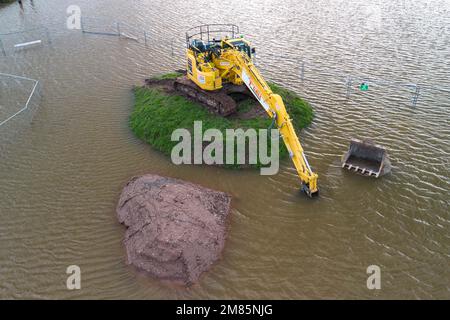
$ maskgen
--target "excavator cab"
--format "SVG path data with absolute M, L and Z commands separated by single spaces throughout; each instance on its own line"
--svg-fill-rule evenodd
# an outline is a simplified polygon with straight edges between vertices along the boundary
M 255 49 L 250 47 L 250 44 L 245 40 L 241 37 L 242 38 L 232 39 L 228 41 L 226 41 L 230 44 L 235 48 L 242 52 L 246 53 L 249 58 L 251 58 L 253 53 L 255 53 Z

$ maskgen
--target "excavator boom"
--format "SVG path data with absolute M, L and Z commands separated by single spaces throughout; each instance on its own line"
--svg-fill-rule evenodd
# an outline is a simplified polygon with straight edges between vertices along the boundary
M 200 32 L 192 35 L 187 34 L 187 77 L 205 91 L 217 91 L 222 89 L 224 83 L 231 83 L 235 85 L 245 84 L 277 126 L 302 183 L 302 190 L 310 197 L 318 195 L 317 174 L 313 172 L 307 160 L 281 96 L 272 92 L 271 88 L 266 82 L 252 61 L 252 55 L 254 51 L 243 37 L 235 38 L 235 34 L 240 31 L 236 26 L 231 25 L 232 38 L 223 37 L 219 40 L 210 36 L 211 28 L 225 25 L 207 25 L 200 27 Z M 193 37 L 207 34 L 207 41 Z
M 238 50 L 230 50 L 225 57 L 234 62 L 233 72 L 239 75 L 243 82 L 250 90 L 271 118 L 275 118 L 275 122 L 278 129 L 296 169 L 299 176 L 302 182 L 302 189 L 309 196 L 317 195 L 318 191 L 317 182 L 318 175 L 312 172 L 296 133 L 289 115 L 286 110 L 283 100 L 278 94 L 274 94 L 269 86 L 260 74 L 257 68 L 247 56 L 242 52 Z

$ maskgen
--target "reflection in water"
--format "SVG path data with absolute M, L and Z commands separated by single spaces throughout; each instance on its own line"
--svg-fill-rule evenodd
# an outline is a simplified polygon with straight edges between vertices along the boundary
M 376 84 L 365 92 L 353 90 L 347 100 L 345 82 L 333 76 L 340 71 L 394 81 L 449 86 L 448 43 L 447 17 L 448 1 L 441 1 L 428 5 L 423 1 L 393 3 L 381 0 L 372 4 L 376 9 L 368 10 L 364 2 L 292 1 L 269 3 L 217 2 L 210 6 L 182 1 L 127 2 L 115 0 L 106 8 L 101 1 L 79 1 L 83 14 L 133 22 L 142 29 L 152 30 L 149 48 L 127 39 L 89 35 L 65 29 L 65 10 L 71 1 L 35 2 L 35 13 L 25 1 L 23 21 L 19 17 L 16 4 L 0 10 L 1 32 L 21 29 L 44 23 L 52 29 L 52 45 L 20 52 L 0 60 L 2 71 L 38 78 L 43 83 L 40 109 L 31 125 L 0 156 L 0 203 L 1 225 L 0 267 L 1 297 L 60 298 L 305 298 L 362 297 L 449 298 L 449 227 L 448 200 L 449 180 L 448 161 L 450 152 L 448 94 L 436 91 L 424 91 L 416 108 L 411 107 L 411 91 Z M 299 135 L 310 162 L 319 174 L 321 197 L 313 201 L 301 196 L 295 171 L 287 159 L 276 176 L 265 177 L 252 170 L 236 171 L 200 166 L 174 166 L 163 156 L 135 138 L 128 128 L 128 118 L 133 102 L 131 87 L 147 77 L 182 67 L 183 48 L 174 48 L 179 57 L 172 58 L 167 39 L 183 38 L 183 32 L 189 27 L 210 21 L 212 8 L 224 14 L 219 21 L 239 24 L 258 49 L 258 63 L 264 76 L 295 90 L 309 99 L 315 108 L 315 122 Z M 234 198 L 230 232 L 223 259 L 190 290 L 168 288 L 135 272 L 125 264 L 122 242 L 124 231 L 115 218 L 115 206 L 122 187 L 132 175 L 153 173 L 185 179 L 232 194 Z M 363 178 L 341 170 L 340 159 L 351 137 L 370 138 L 387 147 L 393 165 L 392 174 L 377 180 Z M 82 290 L 74 292 L 65 289 L 66 267 L 73 264 L 80 265 L 82 272 Z M 370 265 L 379 265 L 382 273 L 382 290 L 375 292 L 366 289 L 366 268 Z M 308 61 L 303 83 L 300 77 L 300 59 Z

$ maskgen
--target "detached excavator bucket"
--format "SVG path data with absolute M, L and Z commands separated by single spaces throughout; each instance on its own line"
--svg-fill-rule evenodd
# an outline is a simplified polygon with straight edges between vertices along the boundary
M 351 139 L 349 151 L 343 156 L 342 163 L 342 168 L 344 168 L 366 176 L 373 176 L 377 178 L 390 170 L 390 163 L 385 148 L 375 144 L 371 141 L 367 140 L 363 141 L 355 139 Z

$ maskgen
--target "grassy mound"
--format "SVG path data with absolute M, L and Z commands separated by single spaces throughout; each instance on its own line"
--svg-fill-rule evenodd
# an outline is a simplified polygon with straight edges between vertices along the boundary
M 170 95 L 161 89 L 144 87 L 134 87 L 135 103 L 130 119 L 130 126 L 135 135 L 163 153 L 170 156 L 173 147 L 180 142 L 171 140 L 172 133 L 175 129 L 184 128 L 193 133 L 194 121 L 202 120 L 202 131 L 212 128 L 218 129 L 223 133 L 225 143 L 225 129 L 267 129 L 271 124 L 271 120 L 268 116 L 249 118 L 240 118 L 238 114 L 246 112 L 252 108 L 259 108 L 251 98 L 238 103 L 237 116 L 227 118 L 209 113 L 204 107 L 179 95 Z M 274 93 L 280 94 L 291 117 L 295 128 L 299 130 L 309 125 L 313 118 L 313 111 L 310 105 L 293 92 L 273 83 L 269 83 Z M 289 154 L 281 140 L 279 150 L 281 159 Z M 178 74 L 172 73 L 155 78 L 160 79 L 174 78 Z M 239 165 L 232 165 L 228 164 L 227 167 L 239 167 Z M 268 147 L 270 151 L 270 141 Z

